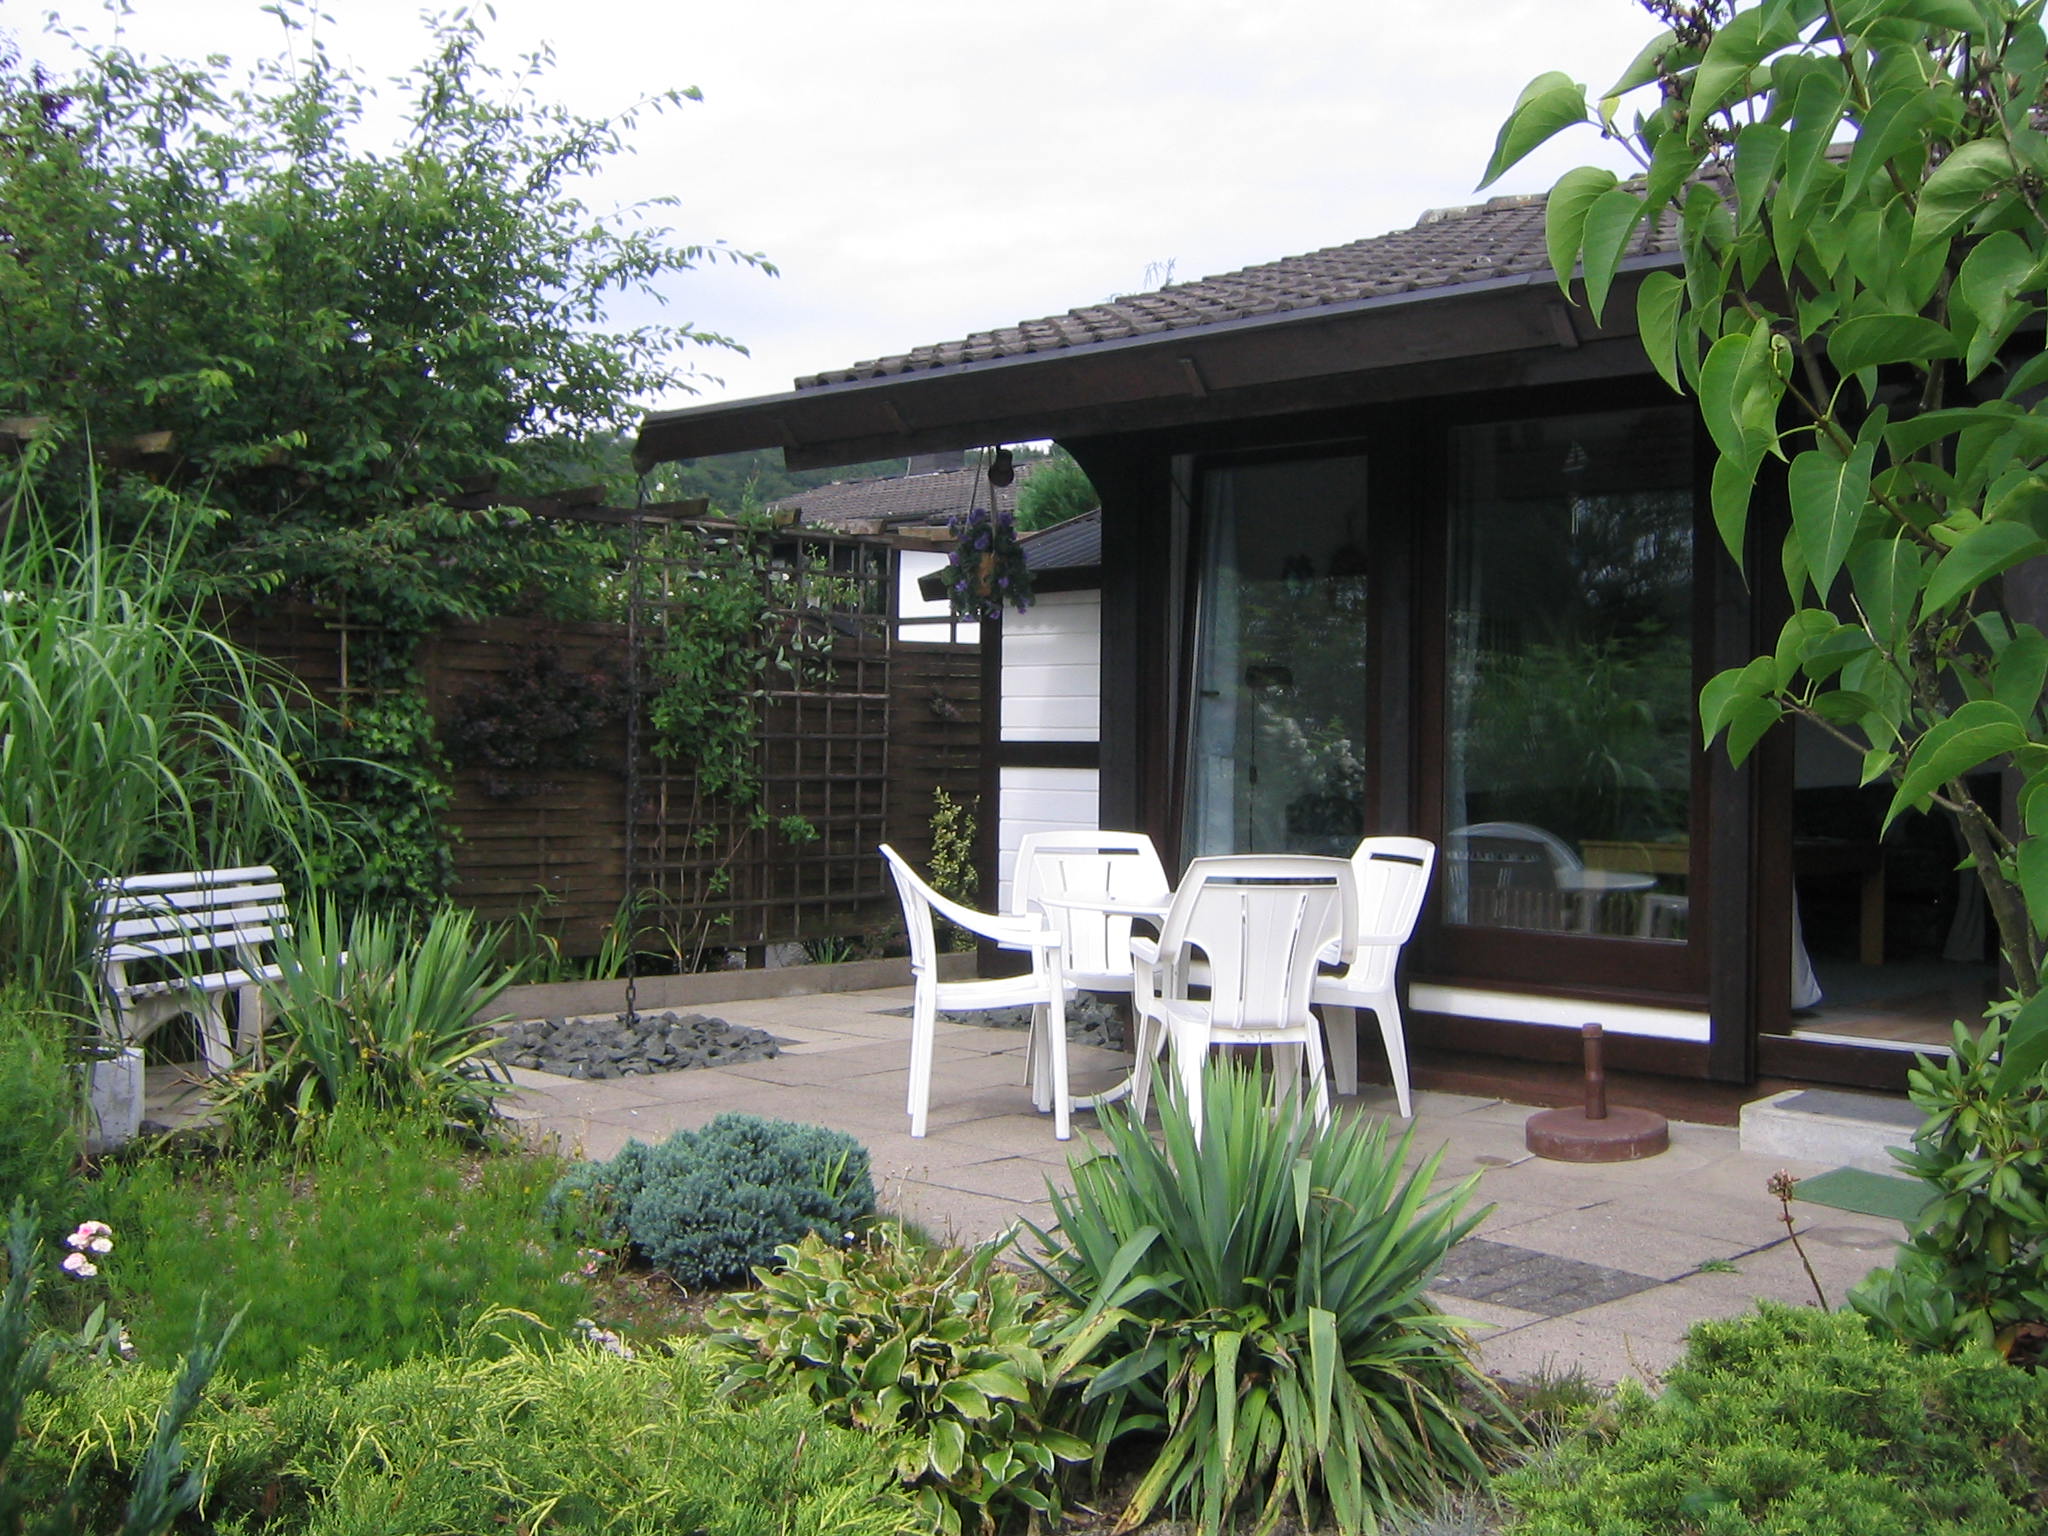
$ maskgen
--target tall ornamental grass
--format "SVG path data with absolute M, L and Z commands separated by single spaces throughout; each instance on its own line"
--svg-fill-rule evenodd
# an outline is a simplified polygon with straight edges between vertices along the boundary
M 210 625 L 180 571 L 189 536 L 179 533 L 117 545 L 101 526 L 94 496 L 83 519 L 60 530 L 42 514 L 29 468 L 0 504 L 0 717 L 0 981 L 16 980 L 47 997 L 76 1003 L 87 994 L 80 974 L 90 963 L 94 881 L 144 871 L 207 868 L 294 858 L 319 814 L 294 765 L 304 740 L 284 683 Z

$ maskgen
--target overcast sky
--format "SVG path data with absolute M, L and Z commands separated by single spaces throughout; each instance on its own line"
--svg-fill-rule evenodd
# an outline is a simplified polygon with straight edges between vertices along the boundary
M 549 43 L 559 62 L 542 91 L 588 114 L 606 114 L 667 87 L 698 86 L 704 102 L 642 123 L 636 150 L 589 199 L 601 205 L 670 193 L 682 203 L 663 217 L 690 241 L 721 240 L 771 258 L 780 277 L 731 268 L 677 277 L 667 313 L 742 340 L 752 356 L 702 352 L 701 400 L 777 393 L 801 375 L 1062 311 L 1146 286 L 1148 268 L 1170 262 L 1181 281 L 1409 226 L 1425 209 L 1470 204 L 1499 123 L 1530 76 L 1557 67 L 1599 89 L 1614 79 L 1656 28 L 1632 0 L 1046 0 L 1007 6 L 935 0 L 761 0 L 711 5 L 632 0 L 498 0 L 489 54 L 502 62 Z M 128 44 L 155 58 L 226 54 L 239 63 L 283 52 L 284 31 L 254 0 L 132 0 Z M 381 80 L 425 53 L 419 7 L 408 0 L 330 0 L 336 15 L 322 26 L 330 51 Z M 1542 191 L 1562 169 L 1589 160 L 1621 164 L 1590 130 L 1555 143 L 1488 193 Z M 61 56 L 42 34 L 43 7 L 0 0 L 0 22 L 33 58 Z M 105 13 L 73 4 L 66 20 L 100 37 L 112 33 Z

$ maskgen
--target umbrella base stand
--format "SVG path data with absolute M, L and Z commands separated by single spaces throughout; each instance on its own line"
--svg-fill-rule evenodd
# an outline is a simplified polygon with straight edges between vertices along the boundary
M 1645 1110 L 1607 1107 L 1601 1053 L 1601 1025 L 1588 1023 L 1583 1029 L 1586 1061 L 1586 1102 L 1582 1107 L 1545 1110 L 1531 1116 L 1525 1126 L 1525 1145 L 1532 1154 L 1550 1160 L 1584 1163 L 1603 1163 L 1644 1159 L 1665 1152 L 1670 1144 L 1666 1118 Z

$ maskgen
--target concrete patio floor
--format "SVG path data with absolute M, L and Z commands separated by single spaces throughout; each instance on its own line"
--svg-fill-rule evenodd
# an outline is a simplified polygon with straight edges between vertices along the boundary
M 1434 1295 L 1445 1310 L 1470 1321 L 1485 1365 L 1504 1378 L 1576 1370 L 1605 1383 L 1630 1375 L 1652 1381 L 1677 1357 L 1686 1329 L 1696 1320 L 1744 1312 L 1760 1297 L 1812 1305 L 1814 1292 L 1765 1183 L 1780 1166 L 1801 1177 L 1826 1168 L 1743 1154 L 1734 1128 L 1674 1123 L 1668 1152 L 1635 1164 L 1575 1165 L 1534 1159 L 1522 1144 L 1529 1107 L 1445 1092 L 1416 1094 L 1416 1155 L 1445 1146 L 1444 1176 L 1480 1175 L 1478 1202 L 1493 1207 L 1474 1236 L 1450 1255 Z M 601 1082 L 516 1070 L 511 1114 L 534 1132 L 583 1157 L 610 1158 L 631 1138 L 654 1142 L 731 1110 L 817 1123 L 852 1133 L 868 1147 L 882 1205 L 938 1234 L 967 1242 L 994 1236 L 1019 1218 L 1048 1222 L 1047 1180 L 1065 1184 L 1068 1157 L 1085 1155 L 1097 1135 L 1094 1113 L 1077 1111 L 1071 1142 L 1056 1142 L 1049 1117 L 1033 1113 L 1023 1082 L 1023 1032 L 939 1023 L 927 1137 L 911 1139 L 905 1109 L 909 987 L 721 1002 L 704 1007 L 729 1022 L 763 1028 L 786 1042 L 779 1058 L 755 1063 Z M 1881 1219 L 1795 1203 L 1796 1230 L 1832 1306 L 1870 1269 L 1887 1261 L 1904 1228 Z M 1129 1058 L 1096 1048 L 1073 1049 L 1075 1092 L 1091 1092 L 1121 1079 Z M 1392 1090 L 1371 1088 L 1337 1101 L 1340 1114 L 1391 1114 Z

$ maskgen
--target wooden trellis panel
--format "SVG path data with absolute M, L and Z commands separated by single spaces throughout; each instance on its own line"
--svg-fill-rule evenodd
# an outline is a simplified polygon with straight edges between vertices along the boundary
M 694 776 L 654 757 L 642 738 L 632 884 L 658 895 L 642 921 L 660 926 L 677 948 L 740 946 L 876 933 L 896 923 L 894 896 L 874 847 L 889 840 L 919 862 L 929 858 L 933 787 L 969 800 L 976 791 L 980 713 L 978 652 L 970 646 L 901 643 L 891 634 L 890 550 L 878 541 L 821 535 L 775 535 L 785 566 L 828 573 L 827 606 L 800 580 L 778 579 L 776 620 L 807 632 L 824 654 L 793 677 L 770 670 L 756 748 L 769 816 L 799 815 L 817 829 L 816 841 L 794 841 L 775 827 L 749 831 L 736 807 L 700 795 Z M 627 894 L 625 727 L 621 721 L 596 733 L 594 767 L 560 767 L 529 777 L 515 799 L 491 795 L 483 771 L 456 761 L 447 824 L 454 835 L 455 899 L 492 921 L 531 920 L 572 954 L 595 953 Z M 423 643 L 417 655 L 431 711 L 445 725 L 464 696 L 500 683 L 525 647 L 551 647 L 569 669 L 624 668 L 627 625 L 507 618 L 448 627 Z M 347 698 L 349 630 L 329 613 L 291 603 L 237 617 L 233 630 L 242 641 L 292 671 L 330 704 Z

